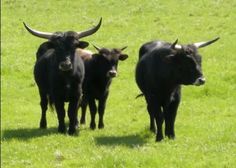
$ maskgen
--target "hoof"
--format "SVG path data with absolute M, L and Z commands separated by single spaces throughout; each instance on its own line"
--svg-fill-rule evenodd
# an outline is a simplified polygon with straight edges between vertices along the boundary
M 104 128 L 104 124 L 99 124 L 98 127 L 99 129 L 103 129 Z
M 41 121 L 40 124 L 40 129 L 46 129 L 47 127 L 47 123 L 45 121 Z
M 79 128 L 79 123 L 80 122 L 76 121 L 75 126 L 75 128 Z
M 168 138 L 172 140 L 176 139 L 175 138 L 175 135 L 167 135 Z
M 156 142 L 161 142 L 163 140 L 163 136 L 157 136 L 156 138 Z
M 150 131 L 155 134 L 156 133 L 156 129 L 154 128 L 150 128 Z
M 83 125 L 87 124 L 86 123 L 85 120 L 80 120 L 80 124 Z
M 166 129 L 165 134 L 165 136 L 169 138 L 170 139 L 174 140 L 175 139 L 175 135 L 174 131 L 167 131 Z
M 47 129 L 47 126 L 45 125 L 40 125 L 40 129 Z
M 76 129 L 69 129 L 68 132 L 69 135 L 75 135 L 76 131 Z
M 90 124 L 90 129 L 95 130 L 96 128 L 96 124 Z
M 63 134 L 66 133 L 66 127 L 64 126 L 59 126 L 58 128 L 58 132 Z

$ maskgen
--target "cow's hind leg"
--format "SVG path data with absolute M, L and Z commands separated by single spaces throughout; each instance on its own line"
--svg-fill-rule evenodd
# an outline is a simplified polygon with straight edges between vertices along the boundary
M 81 112 L 82 110 L 80 121 L 81 124 L 86 124 L 86 111 L 88 102 L 87 101 L 85 97 L 83 97 L 81 103 Z
M 167 105 L 168 106 L 164 108 L 165 120 L 165 134 L 168 138 L 172 139 L 176 138 L 175 137 L 174 125 L 177 112 L 178 107 L 180 102 L 180 94 L 175 94 L 174 96 L 174 100 L 173 100 Z
M 158 142 L 162 140 L 163 139 L 162 124 L 163 126 L 164 117 L 162 112 L 161 107 L 156 106 L 155 111 L 155 117 L 157 128 L 156 141 L 158 141 Z
M 154 133 L 156 133 L 156 128 L 155 124 L 154 113 L 152 112 L 152 108 L 150 104 L 149 106 L 148 100 L 146 97 L 147 106 L 147 110 L 149 114 L 150 120 L 150 131 Z
M 99 102 L 98 106 L 99 120 L 98 128 L 100 129 L 104 128 L 104 123 L 103 118 L 106 104 L 106 100 L 108 95 L 104 96 L 106 97 L 100 99 Z
M 155 115 L 151 112 L 152 111 L 148 109 L 150 120 L 150 131 L 154 133 L 156 133 L 155 119 L 154 116 Z
M 58 132 L 61 133 L 65 133 L 66 131 L 65 120 L 64 122 L 65 115 L 64 102 L 60 100 L 56 100 L 58 101 L 55 101 L 55 106 L 57 114 L 59 126 L 58 127 Z
M 47 128 L 46 112 L 47 111 L 48 101 L 46 92 L 44 92 L 41 90 L 39 91 L 41 100 L 40 102 L 41 110 L 41 117 L 40 124 L 40 128 L 44 129 Z
M 69 135 L 73 135 L 76 131 L 76 129 L 78 122 L 77 118 L 78 108 L 79 102 L 78 104 L 79 99 L 72 99 L 74 100 L 70 101 L 68 109 L 69 124 L 69 128 L 68 133 Z
M 96 104 L 94 99 L 90 99 L 89 102 L 90 114 L 91 116 L 90 127 L 93 131 L 96 127 L 95 118 L 97 110 Z
M 161 107 L 157 101 L 157 97 L 154 95 L 149 95 L 151 96 L 146 96 L 146 102 L 147 100 L 149 114 L 152 114 L 154 116 L 156 123 L 157 127 L 156 136 L 156 141 L 160 142 L 163 138 L 162 126 L 164 119 L 163 113 L 162 112 Z

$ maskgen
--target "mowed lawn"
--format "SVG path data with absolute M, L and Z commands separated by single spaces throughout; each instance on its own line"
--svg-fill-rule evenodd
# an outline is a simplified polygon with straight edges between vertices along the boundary
M 1 0 L 1 167 L 8 168 L 21 168 L 30 167 L 34 168 L 69 167 L 132 167 L 192 168 L 212 167 L 217 168 L 231 168 L 236 167 L 236 50 L 236 0 L 102 0 Z M 103 22 L 100 30 L 96 34 L 82 39 L 102 47 L 128 47 L 125 51 L 130 56 L 127 60 L 119 63 L 119 76 L 113 80 L 105 114 L 105 129 L 93 131 L 89 129 L 90 116 L 88 112 L 86 125 L 79 128 L 79 134 L 75 136 L 62 135 L 57 133 L 57 121 L 56 112 L 47 111 L 48 129 L 39 130 L 40 111 L 38 90 L 33 78 L 33 69 L 37 47 L 46 40 L 37 38 L 29 34 L 23 27 L 23 21 L 33 28 L 43 31 L 49 32 L 73 30 L 82 31 L 98 23 L 100 17 L 103 17 Z M 144 98 L 135 99 L 136 95 L 140 93 L 135 83 L 134 74 L 137 61 L 139 47 L 145 42 L 156 39 L 160 39 L 172 42 L 178 38 L 180 43 L 185 44 L 213 39 L 218 36 L 221 38 L 218 42 L 198 51 L 203 55 L 203 71 L 207 81 L 205 85 L 200 87 L 190 86 L 184 86 L 181 102 L 176 121 L 176 140 L 170 140 L 166 139 L 160 143 L 155 143 L 155 135 L 149 132 L 149 119 Z M 88 48 L 95 51 L 91 44 Z

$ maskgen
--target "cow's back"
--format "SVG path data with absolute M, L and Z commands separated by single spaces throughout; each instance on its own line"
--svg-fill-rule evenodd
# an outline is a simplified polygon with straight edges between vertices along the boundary
M 165 82 L 167 82 L 171 80 L 172 67 L 165 61 L 165 57 L 167 57 L 171 52 L 171 50 L 168 43 L 164 43 L 160 41 L 153 41 L 155 42 L 150 42 L 143 45 L 140 49 L 140 54 L 139 56 L 140 58 L 137 64 L 136 69 L 136 82 L 143 93 L 148 92 L 159 92 L 162 87 L 165 86 Z
M 92 58 L 92 54 L 94 54 L 89 50 L 77 48 L 75 51 L 75 56 L 77 57 L 81 57 L 83 61 L 86 61 L 91 59 Z
M 156 50 L 160 48 L 167 47 L 171 46 L 169 45 L 171 44 L 160 40 L 154 40 L 156 41 L 151 41 L 144 44 L 140 47 L 139 52 L 139 59 L 146 54 L 149 53 L 155 49 Z
M 149 91 L 152 90 L 153 86 L 155 85 L 154 83 L 158 81 L 155 81 L 156 76 L 154 73 L 159 70 L 158 66 L 159 62 L 157 59 L 156 66 L 153 61 L 154 61 L 153 55 L 151 54 L 145 53 L 147 54 L 142 55 L 138 63 L 137 62 L 136 70 L 136 74 L 135 79 L 136 77 L 136 82 L 138 85 L 141 91 L 144 93 Z

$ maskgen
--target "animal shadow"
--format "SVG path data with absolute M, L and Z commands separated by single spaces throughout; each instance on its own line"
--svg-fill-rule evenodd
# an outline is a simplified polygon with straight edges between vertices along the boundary
M 134 148 L 138 146 L 142 146 L 147 142 L 147 138 L 145 137 L 139 136 L 141 135 L 137 135 L 133 134 L 135 135 L 118 136 L 106 136 L 96 137 L 95 140 L 97 145 L 112 146 L 126 146 L 132 148 Z
M 57 133 L 57 128 L 40 129 L 38 128 L 19 128 L 21 129 L 16 129 L 2 130 L 1 140 L 4 141 L 13 140 L 11 139 L 16 139 L 26 141 L 30 139 L 39 137 L 48 136 L 48 135 Z

